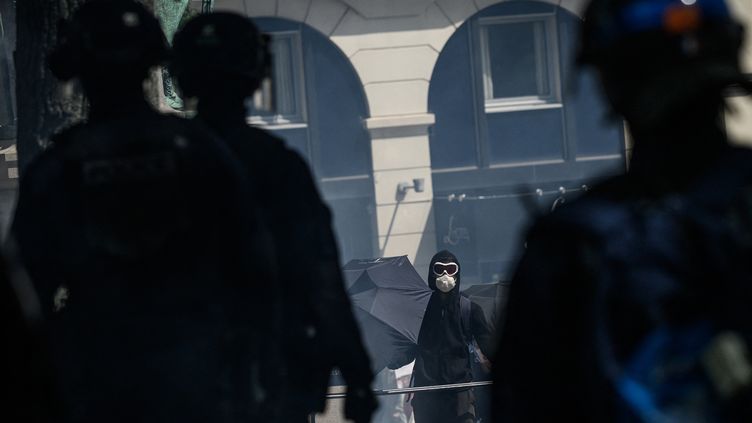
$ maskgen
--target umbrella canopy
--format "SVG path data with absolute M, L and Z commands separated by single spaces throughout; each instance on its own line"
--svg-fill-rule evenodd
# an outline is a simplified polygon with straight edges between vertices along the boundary
M 466 296 L 474 303 L 480 306 L 488 323 L 494 328 L 499 323 L 499 319 L 502 318 L 508 295 L 510 286 L 509 282 L 497 282 L 471 285 L 462 291 L 462 295 Z
M 416 345 L 424 314 L 432 292 L 405 256 L 394 257 L 351 260 L 343 269 L 349 294 L 354 306 L 354 314 L 360 325 L 366 346 L 371 356 L 375 371 L 379 371 L 385 367 L 401 366 L 411 354 L 410 350 Z

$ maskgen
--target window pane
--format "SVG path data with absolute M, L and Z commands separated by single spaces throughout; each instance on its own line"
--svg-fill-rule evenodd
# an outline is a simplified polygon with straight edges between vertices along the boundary
M 271 77 L 264 80 L 260 88 L 253 96 L 253 108 L 252 115 L 266 117 L 277 115 L 290 118 L 298 115 L 300 111 L 298 102 L 300 95 L 297 80 L 300 65 L 295 58 L 298 55 L 296 37 L 288 35 L 276 36 L 272 35 L 270 49 L 272 61 Z
M 541 21 L 535 22 L 520 22 L 489 25 L 486 27 L 489 68 L 492 92 L 486 94 L 486 98 L 501 98 L 531 96 L 544 97 L 550 95 L 549 72 L 547 60 L 547 49 L 545 31 L 545 23 Z
M 254 93 L 253 100 L 253 114 L 255 115 L 266 116 L 274 114 L 273 94 L 273 83 L 271 78 L 265 78 L 262 82 L 260 88 Z
M 274 39 L 271 45 L 273 62 L 273 72 L 274 102 L 276 109 L 276 113 L 280 115 L 291 115 L 296 113 L 295 94 L 295 84 L 293 66 L 294 61 L 293 58 L 294 51 L 291 37 L 287 37 L 280 39 Z

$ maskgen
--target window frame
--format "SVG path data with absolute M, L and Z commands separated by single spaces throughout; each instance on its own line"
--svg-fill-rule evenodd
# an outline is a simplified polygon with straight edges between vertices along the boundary
M 288 30 L 286 31 L 272 31 L 267 33 L 271 38 L 273 43 L 276 39 L 290 39 L 291 50 L 291 64 L 292 80 L 294 84 L 293 91 L 295 108 L 295 112 L 291 114 L 283 114 L 275 113 L 268 115 L 259 115 L 251 113 L 246 119 L 249 124 L 265 127 L 269 129 L 296 128 L 302 128 L 307 126 L 308 115 L 306 105 L 307 105 L 306 86 L 303 51 L 302 36 L 301 31 L 297 30 Z
M 562 107 L 560 59 L 560 49 L 558 43 L 558 31 L 556 19 L 556 15 L 552 13 L 536 13 L 505 16 L 496 16 L 480 18 L 477 22 L 477 34 L 479 41 L 479 63 L 482 77 L 481 86 L 484 103 L 485 113 L 531 110 Z M 538 60 L 545 60 L 547 75 L 539 75 L 543 72 L 539 66 L 536 70 L 539 78 L 546 78 L 550 93 L 545 96 L 537 95 L 493 98 L 493 78 L 491 74 L 491 58 L 490 43 L 488 37 L 488 27 L 495 25 L 501 25 L 515 23 L 535 23 L 542 22 L 544 34 L 541 40 L 536 40 L 537 47 L 544 47 L 545 51 L 537 51 Z

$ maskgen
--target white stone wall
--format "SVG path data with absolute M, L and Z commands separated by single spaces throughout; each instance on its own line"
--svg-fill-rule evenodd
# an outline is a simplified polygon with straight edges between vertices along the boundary
M 435 253 L 436 239 L 432 211 L 432 191 L 428 129 L 435 119 L 427 112 L 430 77 L 441 48 L 455 30 L 453 24 L 434 2 L 421 2 L 421 8 L 416 9 L 417 1 L 390 2 L 390 10 L 384 9 L 381 16 L 375 14 L 377 8 L 370 7 L 364 12 L 364 2 L 348 1 L 352 5 L 330 37 L 351 60 L 364 85 L 371 116 L 366 123 L 372 138 L 378 233 L 380 253 L 386 256 L 407 254 L 420 273 L 424 274 L 431 256 Z M 416 178 L 425 178 L 426 190 L 420 194 L 409 190 L 403 199 L 397 197 L 396 187 L 401 182 L 409 182 Z M 371 4 L 379 2 L 368 0 Z

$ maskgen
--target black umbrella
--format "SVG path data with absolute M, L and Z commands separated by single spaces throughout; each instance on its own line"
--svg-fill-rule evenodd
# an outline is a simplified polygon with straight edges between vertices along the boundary
M 471 285 L 462 291 L 462 295 L 466 296 L 473 302 L 480 306 L 488 323 L 494 328 L 499 323 L 499 319 L 502 318 L 508 296 L 510 284 L 507 282 L 497 282 L 493 283 L 488 283 Z
M 352 260 L 345 265 L 344 272 L 349 295 L 354 305 L 354 313 L 358 322 L 373 363 L 374 371 L 379 371 L 388 366 L 393 367 L 403 365 L 412 354 L 412 349 L 416 345 L 423 317 L 432 292 L 409 261 L 406 256 L 395 257 Z

